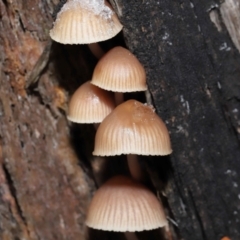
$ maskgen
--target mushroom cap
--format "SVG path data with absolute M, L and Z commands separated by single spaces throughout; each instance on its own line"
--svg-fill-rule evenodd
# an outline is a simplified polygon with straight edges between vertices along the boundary
M 98 189 L 93 198 L 88 210 L 86 222 L 86 225 L 92 228 L 102 230 L 123 232 L 128 231 L 132 232 L 137 231 L 141 231 L 154 229 L 165 226 L 167 222 L 164 211 L 162 206 L 156 197 L 151 191 L 141 184 L 136 182 L 130 178 L 122 176 L 116 176 L 108 181 Z
M 167 129 L 164 123 L 159 116 L 155 113 L 153 108 L 134 100 L 128 100 L 115 108 L 103 121 L 98 128 L 95 138 L 95 146 L 93 155 L 102 156 L 111 156 L 123 154 L 152 155 L 167 155 L 172 152 L 169 134 Z
M 73 0 L 68 0 L 64 5 L 58 14 L 55 22 L 53 27 L 50 31 L 50 37 L 55 41 L 64 44 L 85 44 L 97 42 L 106 40 L 111 38 L 121 31 L 122 26 L 118 19 L 116 14 L 109 8 L 109 4 L 104 2 L 103 0 L 93 0 L 89 1 Z
M 100 123 L 115 107 L 114 99 L 113 94 L 97 87 L 93 85 L 88 81 L 79 87 L 75 92 L 71 98 L 69 104 L 68 111 L 68 115 L 67 117 L 70 121 L 78 123 Z
M 128 50 L 122 47 L 115 47 L 105 54 L 99 61 L 96 66 L 94 70 L 92 79 L 91 83 L 101 88 L 112 91 L 117 92 L 126 92 L 143 91 L 147 89 L 146 80 L 146 74 L 144 69 L 142 65 L 136 57 Z

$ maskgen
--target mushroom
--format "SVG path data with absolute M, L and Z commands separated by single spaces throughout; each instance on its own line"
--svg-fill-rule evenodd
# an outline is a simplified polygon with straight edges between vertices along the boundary
M 119 46 L 114 48 L 109 51 L 100 59 L 95 68 L 93 74 L 91 83 L 103 89 L 116 92 L 115 96 L 117 105 L 123 102 L 123 92 L 127 92 L 144 91 L 147 89 L 146 80 L 146 74 L 144 69 L 142 65 L 134 55 L 128 50 Z
M 115 105 L 112 93 L 106 91 L 91 84 L 89 80 L 87 82 L 80 86 L 75 92 L 71 98 L 69 104 L 68 109 L 68 113 L 67 117 L 70 121 L 78 123 L 100 123 L 115 107 Z
M 153 108 L 134 100 L 128 100 L 115 108 L 103 121 L 98 128 L 95 138 L 95 145 L 93 155 L 102 156 L 112 156 L 116 155 L 127 154 L 129 168 L 132 176 L 136 179 L 141 180 L 141 172 L 136 155 L 159 155 L 161 156 L 170 154 L 172 152 L 169 134 L 167 129 L 164 123 L 159 116 L 155 113 Z
M 121 31 L 122 26 L 117 17 L 117 16 L 110 7 L 108 3 L 103 0 L 68 0 L 57 15 L 57 17 L 53 27 L 50 31 L 50 37 L 55 41 L 64 44 L 91 44 L 89 47 L 90 49 L 97 58 L 101 57 L 104 53 L 96 42 L 103 41 L 111 38 Z
M 75 92 L 71 98 L 69 103 L 68 110 L 67 118 L 71 121 L 77 123 L 93 123 L 96 130 L 99 124 L 115 107 L 114 99 L 112 93 L 105 90 L 99 88 L 91 84 L 89 80 L 87 82 L 81 85 Z M 102 170 L 106 165 L 106 158 L 95 158 L 91 163 L 95 179 L 98 185 L 100 185 L 102 181 L 102 171 L 98 171 L 100 166 Z
M 115 176 L 109 180 L 97 190 L 89 206 L 86 221 L 86 226 L 96 229 L 109 231 L 128 232 L 132 232 L 148 230 L 159 228 L 167 225 L 167 220 L 162 206 L 154 194 L 143 185 L 125 176 Z M 130 240 L 131 234 L 128 234 L 129 238 Z

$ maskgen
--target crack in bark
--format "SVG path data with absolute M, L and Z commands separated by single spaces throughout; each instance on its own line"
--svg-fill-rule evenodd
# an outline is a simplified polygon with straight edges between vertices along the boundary
M 193 196 L 190 190 L 188 191 L 189 195 L 189 202 L 191 201 L 192 208 L 194 212 L 197 219 L 197 221 L 199 224 L 200 230 L 201 235 L 202 233 L 202 239 L 208 239 L 205 233 L 205 230 L 203 224 L 202 219 L 199 214 L 199 211 L 195 203 L 194 197 Z
M 10 193 L 14 200 L 16 205 L 17 212 L 23 222 L 24 222 L 25 226 L 27 226 L 26 220 L 23 214 L 23 212 L 18 201 L 17 196 L 16 188 L 15 187 L 13 181 L 9 172 L 5 164 L 3 164 L 2 167 L 4 173 L 6 178 L 6 180 L 8 184 Z
M 33 84 L 37 82 L 41 75 L 41 74 L 46 67 L 49 61 L 50 54 L 51 50 L 52 42 L 50 39 L 46 46 L 43 52 L 39 58 L 37 62 L 31 72 L 28 74 L 27 79 L 25 84 L 25 88 L 27 88 Z
M 7 0 L 2 0 L 2 1 L 6 8 L 8 8 L 8 4 Z
M 58 13 L 66 2 L 68 1 L 66 0 L 60 0 L 60 1 L 56 6 L 52 15 L 53 21 L 55 21 Z

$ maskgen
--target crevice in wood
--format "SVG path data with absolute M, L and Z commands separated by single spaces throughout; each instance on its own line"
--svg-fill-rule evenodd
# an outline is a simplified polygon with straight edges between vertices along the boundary
M 53 21 L 55 21 L 58 13 L 66 2 L 68 1 L 66 0 L 60 0 L 60 2 L 56 5 L 53 13 L 52 14 Z
M 8 1 L 6 0 L 2 0 L 2 1 L 6 8 L 8 8 Z
M 26 30 L 23 22 L 19 13 L 18 14 L 19 25 L 20 25 L 23 32 L 27 31 Z
M 240 112 L 238 108 L 240 101 L 238 98 L 234 97 L 227 101 L 226 105 L 224 105 L 223 113 L 225 117 L 227 123 L 229 127 L 230 128 L 232 129 L 240 148 Z
M 15 202 L 16 206 L 17 212 L 22 221 L 25 225 L 27 228 L 27 223 L 22 210 L 18 201 L 16 188 L 15 187 L 10 174 L 5 164 L 2 164 L 2 168 L 5 174 L 6 179 L 11 195 L 13 198 Z
M 205 231 L 202 221 L 201 217 L 199 215 L 199 211 L 196 206 L 195 201 L 193 197 L 191 192 L 189 191 L 188 191 L 190 199 L 189 199 L 191 202 L 194 212 L 200 227 L 200 231 L 202 235 L 202 239 L 208 239 L 205 233 Z
M 52 43 L 52 42 L 53 41 L 49 40 L 44 49 L 41 55 L 33 68 L 27 75 L 26 77 L 25 88 L 27 88 L 38 81 L 41 75 L 44 71 L 46 68 L 48 64 L 51 51 Z

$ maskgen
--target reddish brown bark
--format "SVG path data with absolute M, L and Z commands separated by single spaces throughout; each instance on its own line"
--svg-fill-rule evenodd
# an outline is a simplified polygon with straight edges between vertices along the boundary
M 85 81 L 87 69 L 84 62 L 80 57 L 81 50 L 77 49 L 72 61 L 78 62 L 78 71 L 75 78 L 69 69 L 68 60 L 71 61 L 72 57 L 62 55 L 52 62 L 45 68 L 48 62 L 49 53 L 55 56 L 56 52 L 63 51 L 56 43 L 53 47 L 49 42 L 48 32 L 52 24 L 52 14 L 55 2 L 49 1 L 0 1 L 1 16 L 0 33 L 1 64 L 0 91 L 0 131 L 1 143 L 0 186 L 0 239 L 86 239 L 86 229 L 84 223 L 87 206 L 91 198 L 94 185 L 85 170 L 79 165 L 80 161 L 72 146 L 69 133 L 70 129 L 64 113 L 66 109 L 67 90 L 74 89 L 79 81 L 76 77 L 80 77 Z M 65 65 L 63 72 L 58 70 L 58 66 Z M 69 85 L 64 89 L 64 83 Z M 39 80 L 35 85 L 31 85 Z

